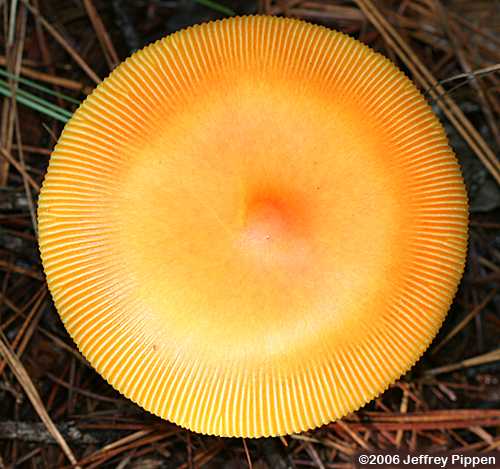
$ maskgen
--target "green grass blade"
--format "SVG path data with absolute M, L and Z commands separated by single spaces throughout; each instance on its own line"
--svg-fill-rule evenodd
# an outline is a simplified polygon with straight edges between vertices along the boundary
M 36 89 L 50 95 L 58 97 L 74 104 L 80 104 L 80 101 L 65 94 L 57 92 L 45 86 L 41 85 L 34 81 L 29 79 L 20 77 L 16 75 L 10 73 L 2 67 L 0 67 L 0 75 L 6 77 L 13 79 L 34 89 Z
M 60 114 L 65 115 L 69 118 L 73 113 L 43 98 L 33 94 L 21 88 L 17 88 L 16 94 L 24 98 L 34 102 Z M 7 82 L 1 79 L 0 80 L 0 86 L 9 93 L 9 96 L 11 96 L 11 88 Z
M 197 3 L 213 10 L 224 14 L 230 16 L 235 16 L 236 14 L 233 10 L 212 0 L 195 0 L 196 2 Z
M 16 101 L 34 110 L 53 118 L 65 123 L 70 119 L 71 113 L 40 98 L 36 100 L 30 98 L 29 93 L 18 90 L 16 94 Z M 0 95 L 8 97 L 12 97 L 12 93 L 9 88 L 5 87 L 4 83 L 0 82 Z M 42 100 L 42 103 L 38 102 Z
M 19 88 L 16 92 L 16 96 L 17 95 L 36 103 L 62 115 L 65 115 L 69 119 L 73 113 L 69 111 L 40 97 L 32 94 Z M 6 89 L 8 89 L 2 81 L 0 79 L 0 84 Z

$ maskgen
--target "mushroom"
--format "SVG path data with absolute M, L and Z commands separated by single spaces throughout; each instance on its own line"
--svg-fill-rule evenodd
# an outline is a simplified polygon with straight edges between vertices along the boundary
M 467 237 L 467 201 L 460 170 L 439 121 L 412 82 L 387 59 L 346 35 L 293 19 L 249 16 L 202 24 L 171 35 L 139 51 L 119 66 L 84 102 L 66 126 L 51 157 L 39 202 L 40 249 L 49 287 L 63 323 L 85 357 L 112 386 L 151 413 L 198 432 L 226 436 L 258 437 L 304 431 L 340 418 L 375 398 L 417 361 L 436 334 L 448 310 L 463 271 Z

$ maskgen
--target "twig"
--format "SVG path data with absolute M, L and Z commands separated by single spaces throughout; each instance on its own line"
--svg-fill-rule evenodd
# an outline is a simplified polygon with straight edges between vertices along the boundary
M 27 172 L 23 164 L 19 162 L 4 148 L 0 148 L 0 155 L 14 167 L 22 176 L 26 181 L 37 193 L 40 191 L 40 187 L 36 182 Z
M 28 335 L 28 339 L 33 332 L 34 327 L 36 327 L 38 323 L 39 319 L 34 321 L 33 318 L 35 314 L 41 311 L 41 306 L 42 306 L 48 290 L 44 287 L 35 294 L 37 299 L 32 308 L 30 312 L 27 316 L 23 324 L 19 330 L 14 340 L 11 345 L 11 348 L 16 351 L 16 355 L 20 357 L 27 345 L 27 341 L 23 339 L 24 334 L 28 328 L 31 328 L 31 334 Z M 0 376 L 2 375 L 6 364 L 6 362 L 1 360 L 0 365 Z
M 454 337 L 474 318 L 479 314 L 492 299 L 497 295 L 498 289 L 496 288 L 489 293 L 475 308 L 460 321 L 460 323 L 455 326 L 437 346 L 433 348 L 431 354 L 435 354 Z
M 7 68 L 14 76 L 18 76 L 20 71 L 25 40 L 27 16 L 25 7 L 19 9 L 17 21 L 14 21 L 17 7 L 16 2 L 12 2 L 11 17 L 10 28 L 8 34 L 15 34 L 15 43 L 8 43 L 6 52 Z M 10 153 L 13 141 L 15 122 L 15 117 L 17 113 L 17 104 L 15 99 L 17 91 L 17 82 L 14 80 L 9 80 L 10 89 L 9 94 L 13 99 L 3 101 L 2 120 L 0 127 L 0 144 L 6 151 Z M 0 186 L 4 186 L 7 182 L 9 173 L 9 162 L 3 161 L 0 167 Z
M 33 422 L 7 421 L 0 421 L 0 440 L 18 440 L 31 443 L 57 444 L 57 441 L 52 434 L 47 429 L 43 423 Z M 109 439 L 109 435 L 104 435 L 104 438 L 98 438 L 99 433 L 91 434 L 90 432 L 84 433 L 72 422 L 61 423 L 56 425 L 57 430 L 66 441 L 79 445 L 92 445 L 99 444 Z
M 37 220 L 35 212 L 35 205 L 33 199 L 33 195 L 29 186 L 30 182 L 27 177 L 28 176 L 27 171 L 23 171 L 25 172 L 21 172 L 22 176 L 24 189 L 29 209 L 34 235 L 38 236 Z M 19 146 L 18 153 L 21 167 L 25 167 L 24 153 L 22 149 L 22 145 L 21 130 L 18 114 L 16 112 L 15 119 L 15 131 L 16 141 Z M 32 178 L 29 178 L 32 182 Z
M 434 0 L 436 6 L 447 34 L 455 50 L 459 62 L 463 70 L 467 73 L 472 73 L 472 67 L 464 51 L 464 45 L 465 39 L 462 39 L 462 34 L 457 25 L 450 21 L 446 14 L 446 11 L 439 0 Z M 500 137 L 498 131 L 498 126 L 494 117 L 481 82 L 473 75 L 471 82 L 472 85 L 475 89 L 481 105 L 481 109 L 485 118 L 496 141 L 498 146 L 500 147 Z M 462 43 L 458 42 L 460 38 Z
M 38 10 L 31 5 L 28 0 L 22 0 L 33 15 L 39 20 L 42 25 L 51 35 L 66 51 L 81 68 L 86 73 L 89 78 L 97 84 L 101 82 L 101 80 L 98 76 L 83 59 L 78 53 L 66 40 L 41 14 Z
M 88 94 L 91 90 L 81 83 L 67 78 L 60 77 L 54 76 L 50 74 L 38 71 L 25 66 L 21 66 L 20 70 L 20 74 L 30 78 L 61 87 L 72 90 L 79 91 L 83 92 L 84 94 Z M 5 65 L 6 62 L 4 58 L 0 57 L 0 65 Z
M 21 275 L 25 275 L 41 281 L 45 280 L 43 275 L 37 271 L 19 266 L 11 263 L 7 261 L 0 259 L 0 270 L 4 270 L 17 273 Z
M 380 12 L 371 0 L 355 0 L 367 17 L 374 25 L 388 44 L 411 71 L 424 90 L 435 88 L 438 92 L 430 91 L 431 96 L 436 99 L 439 93 L 444 96 L 436 103 L 482 162 L 498 183 L 500 183 L 500 165 L 494 153 L 483 138 L 466 117 L 450 96 L 446 95 L 445 91 L 428 69 Z
M 461 79 L 467 79 L 468 81 L 472 80 L 476 77 L 478 77 L 499 71 L 500 71 L 500 64 L 496 64 L 491 66 L 475 70 L 465 73 L 461 73 L 445 79 L 439 80 L 438 84 L 441 85 L 454 81 Z M 432 86 L 425 91 L 425 94 L 429 94 L 431 91 L 436 89 L 435 85 Z
M 112 69 L 119 63 L 119 59 L 109 35 L 92 1 L 93 0 L 82 0 L 90 20 L 95 31 L 100 44 L 107 62 L 110 69 Z
M 472 367 L 494 362 L 500 360 L 500 348 L 490 352 L 452 364 L 443 366 L 428 370 L 425 373 L 426 375 L 433 376 L 440 374 L 445 373 L 465 368 Z
M 248 465 L 249 469 L 253 469 L 252 459 L 251 458 L 245 438 L 242 438 L 242 442 L 243 444 L 244 450 Z
M 72 451 L 63 437 L 51 419 L 45 408 L 39 395 L 29 375 L 21 362 L 11 350 L 6 341 L 2 333 L 0 333 L 0 353 L 5 359 L 24 390 L 48 431 L 59 445 L 64 453 L 72 464 L 75 465 L 77 461 Z

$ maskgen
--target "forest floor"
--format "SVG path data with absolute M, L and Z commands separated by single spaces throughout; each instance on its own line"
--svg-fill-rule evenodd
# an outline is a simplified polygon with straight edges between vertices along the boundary
M 330 0 L 237 0 L 0 0 L 0 94 L 4 96 L 0 111 L 0 468 L 71 468 L 72 462 L 83 468 L 259 468 L 351 468 L 353 455 L 362 450 L 446 450 L 491 452 L 500 449 L 500 188 L 500 166 L 497 155 L 500 148 L 500 4 L 493 0 L 356 0 L 352 1 Z M 424 92 L 444 124 L 462 167 L 470 200 L 470 240 L 466 269 L 456 299 L 436 340 L 414 368 L 376 400 L 350 416 L 310 432 L 278 438 L 251 440 L 217 438 L 195 434 L 152 416 L 116 392 L 87 364 L 66 332 L 52 304 L 43 273 L 36 241 L 36 201 L 52 148 L 65 123 L 80 101 L 122 60 L 145 45 L 183 27 L 216 18 L 257 13 L 292 16 L 337 29 L 355 37 L 389 57 L 405 71 Z

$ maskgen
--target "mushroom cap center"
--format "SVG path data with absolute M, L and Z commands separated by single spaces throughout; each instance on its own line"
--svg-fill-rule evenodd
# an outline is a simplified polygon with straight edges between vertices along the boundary
M 399 180 L 384 168 L 383 144 L 373 122 L 357 124 L 349 105 L 333 96 L 327 102 L 313 91 L 290 87 L 289 83 L 266 84 L 235 76 L 231 90 L 216 89 L 192 102 L 189 113 L 180 112 L 175 122 L 159 122 L 157 135 L 138 150 L 138 157 L 124 173 L 124 182 L 119 194 L 120 257 L 126 259 L 130 275 L 135 277 L 141 306 L 158 319 L 151 334 L 174 336 L 187 347 L 194 339 L 212 361 L 231 355 L 249 362 L 261 360 L 261 350 L 254 345 L 263 341 L 269 356 L 304 352 L 322 334 L 326 343 L 345 339 L 345 329 L 367 321 L 382 296 L 389 295 L 390 282 L 380 282 L 381 278 L 396 277 L 403 260 L 400 251 L 401 198 L 395 196 Z
M 239 238 L 241 250 L 262 265 L 286 268 L 296 270 L 301 270 L 305 267 L 309 250 L 306 210 L 290 195 L 286 195 L 278 190 L 277 192 L 266 191 L 255 194 L 249 199 L 244 210 L 241 234 Z
M 246 223 L 245 236 L 250 243 L 260 244 L 265 243 L 267 244 L 273 242 L 286 235 L 291 231 L 293 220 L 293 212 L 292 214 L 284 201 L 268 198 L 259 199 L 252 203 L 248 208 Z

